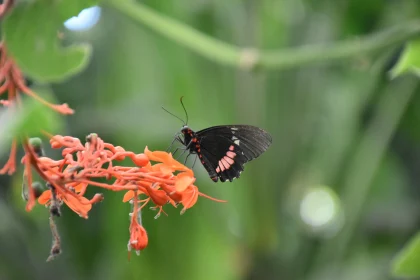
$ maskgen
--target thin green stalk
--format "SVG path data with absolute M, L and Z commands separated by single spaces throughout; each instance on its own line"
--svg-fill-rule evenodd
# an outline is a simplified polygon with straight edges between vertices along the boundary
M 170 18 L 156 12 L 142 4 L 131 0 L 107 0 L 104 4 L 117 10 L 137 22 L 145 25 L 164 36 L 205 57 L 221 64 L 242 69 L 246 69 L 263 68 L 272 70 L 296 68 L 305 65 L 321 62 L 328 62 L 346 59 L 356 56 L 375 53 L 388 48 L 399 45 L 420 33 L 420 21 L 414 21 L 402 24 L 381 32 L 364 37 L 332 43 L 308 45 L 300 47 L 293 47 L 288 49 L 272 50 L 260 50 L 249 48 L 243 48 L 229 44 L 202 33 L 195 29 L 183 23 Z
M 215 39 L 196 30 L 187 25 L 158 13 L 138 2 L 127 0 L 109 0 L 104 3 L 139 23 L 146 25 L 155 31 L 184 46 L 189 48 L 207 58 L 224 64 L 235 65 L 238 63 L 240 56 L 240 49 L 236 47 Z

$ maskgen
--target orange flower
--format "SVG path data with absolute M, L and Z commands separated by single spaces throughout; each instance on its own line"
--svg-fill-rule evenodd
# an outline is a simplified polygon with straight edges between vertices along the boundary
M 79 183 L 81 184 L 76 185 L 73 190 L 69 190 L 69 192 L 65 192 L 59 191 L 61 189 L 57 189 L 57 193 L 56 198 L 58 201 L 62 201 L 71 209 L 82 217 L 87 218 L 88 214 L 92 207 L 92 202 L 95 203 L 96 199 L 95 198 L 94 202 L 82 196 L 82 195 L 86 189 L 87 184 L 83 183 Z M 38 199 L 38 203 L 42 205 L 50 205 L 53 198 L 51 190 L 47 190 L 42 193 Z
M 180 202 L 183 206 L 181 214 L 196 204 L 199 195 L 215 201 L 222 202 L 199 192 L 198 187 L 194 185 L 196 179 L 192 170 L 175 160 L 170 153 L 159 151 L 151 151 L 146 147 L 143 153 L 137 154 L 120 147 L 105 142 L 96 134 L 89 134 L 84 144 L 78 139 L 70 136 L 50 135 L 50 144 L 52 148 L 62 148 L 62 159 L 54 160 L 44 156 L 39 157 L 29 142 L 25 144 L 25 155 L 22 161 L 25 165 L 25 176 L 30 194 L 27 205 L 28 212 L 35 203 L 35 196 L 31 186 L 31 170 L 35 170 L 49 185 L 50 189 L 43 192 L 38 199 L 38 204 L 51 205 L 50 210 L 53 215 L 62 202 L 82 217 L 87 218 L 93 204 L 103 200 L 102 194 L 97 194 L 90 200 L 84 197 L 87 187 L 103 188 L 115 191 L 126 191 L 123 198 L 124 202 L 130 201 L 133 205 L 133 212 L 129 229 L 130 235 L 128 246 L 129 251 L 133 249 L 138 252 L 146 248 L 148 241 L 148 236 L 141 222 L 140 210 L 150 203 L 154 204 L 150 208 L 158 211 L 156 218 L 162 213 L 166 214 L 163 208 L 168 203 L 176 207 Z M 129 158 L 133 166 L 125 166 L 115 165 L 115 163 Z M 99 177 L 113 183 L 98 182 Z
M 123 202 L 129 201 L 135 198 L 136 200 L 138 195 L 144 195 L 150 197 L 142 200 L 143 204 L 141 208 L 145 207 L 147 203 L 151 201 L 157 206 L 152 209 L 161 208 L 155 218 L 159 217 L 161 212 L 163 212 L 162 207 L 169 201 L 175 208 L 179 202 L 184 206 L 180 214 L 184 214 L 186 210 L 194 206 L 198 199 L 198 196 L 203 196 L 209 199 L 219 202 L 227 202 L 222 200 L 218 200 L 203 194 L 199 192 L 197 187 L 193 184 L 196 180 L 191 170 L 174 159 L 171 154 L 160 151 L 150 151 L 146 146 L 144 154 L 152 161 L 161 162 L 154 165 L 149 164 L 144 166 L 144 170 L 150 170 L 156 177 L 160 172 L 160 176 L 169 179 L 171 183 L 156 183 L 155 187 L 152 187 L 152 184 L 142 185 L 145 187 L 144 191 L 129 191 L 124 195 Z M 180 171 L 178 174 L 174 175 L 175 171 Z
M 175 189 L 178 192 L 182 192 L 185 190 L 194 183 L 196 179 L 192 176 L 186 172 L 181 172 L 183 173 L 180 173 L 176 176 Z
M 156 205 L 161 206 L 165 205 L 168 201 L 169 198 L 168 197 L 165 191 L 157 189 L 158 188 L 153 188 L 149 186 L 147 187 L 146 187 L 148 195 L 155 204 Z
M 190 185 L 182 194 L 182 198 L 181 203 L 182 203 L 184 207 L 181 211 L 181 214 L 184 214 L 186 210 L 194 206 L 198 199 L 199 192 L 197 187 L 193 185 Z
M 177 171 L 185 171 L 189 173 L 191 177 L 192 176 L 194 175 L 192 170 L 180 163 L 172 157 L 172 154 L 161 151 L 157 151 L 153 152 L 149 151 L 147 145 L 144 152 L 144 153 L 149 159 L 149 160 L 153 161 L 162 162 L 165 166 L 167 168 L 171 168 L 172 172 Z
M 130 238 L 128 244 L 128 249 L 129 253 L 132 249 L 136 250 L 136 253 L 139 254 L 141 250 L 145 249 L 147 247 L 148 243 L 148 236 L 146 231 L 144 227 L 138 221 L 139 217 L 136 213 L 136 211 L 135 211 L 132 216 L 131 220 L 130 229 Z
M 131 200 L 135 195 L 135 191 L 131 190 L 130 190 L 126 192 L 123 198 L 123 202 L 127 202 Z M 141 194 L 143 192 L 137 191 L 136 190 L 137 195 Z
M 173 169 L 170 167 L 169 167 L 163 163 L 157 163 L 159 164 L 150 165 L 145 167 L 147 168 L 151 171 L 155 172 L 159 172 L 165 177 L 169 177 L 173 176 Z

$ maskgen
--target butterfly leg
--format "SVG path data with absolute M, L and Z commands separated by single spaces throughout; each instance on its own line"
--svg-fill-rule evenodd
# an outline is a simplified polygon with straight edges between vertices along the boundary
M 176 148 L 174 152 L 172 154 L 173 158 L 177 152 L 178 152 L 180 148 Z
M 177 150 L 183 150 L 183 151 L 177 158 L 177 160 L 185 154 L 185 152 L 187 152 L 192 143 L 192 141 L 191 141 L 188 143 L 189 144 L 184 147 L 177 148 Z M 181 143 L 183 144 L 185 143 L 181 141 L 181 140 L 180 138 Z M 173 156 L 175 154 L 174 152 Z
M 198 156 L 197 154 L 195 158 L 191 169 L 193 169 L 197 160 Z
M 169 152 L 173 145 L 175 141 L 177 141 L 181 143 L 182 144 L 184 144 L 182 140 L 179 135 L 179 133 L 176 133 L 174 136 L 174 138 L 169 147 L 167 148 L 166 152 Z
M 175 139 L 171 142 L 170 146 L 166 149 L 166 152 L 169 152 L 171 149 L 174 143 L 177 139 L 178 138 L 173 138 Z
M 186 145 L 183 143 L 185 145 L 185 149 L 188 150 L 189 149 L 193 142 L 191 141 Z
M 191 154 L 190 152 L 186 157 L 184 161 L 184 165 L 186 165 L 188 159 Z
M 187 151 L 189 150 L 184 147 L 179 147 L 177 148 L 176 148 L 174 152 L 172 154 L 173 158 L 174 158 L 177 160 L 183 155 L 184 155 L 186 151 Z M 175 154 L 180 150 L 184 151 L 176 158 L 175 157 Z
M 178 148 L 176 149 L 178 150 L 182 149 L 183 151 L 177 158 L 177 160 L 181 158 L 179 157 L 182 157 L 185 153 L 186 151 L 187 153 L 188 149 Z

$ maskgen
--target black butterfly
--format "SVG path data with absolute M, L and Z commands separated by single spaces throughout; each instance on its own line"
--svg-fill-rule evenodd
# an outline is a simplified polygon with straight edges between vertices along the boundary
M 181 130 L 182 138 L 178 134 L 173 141 L 177 140 L 185 146 L 185 151 L 189 152 L 188 156 L 192 154 L 196 154 L 214 182 L 218 182 L 219 177 L 222 182 L 231 181 L 236 178 L 239 178 L 241 173 L 244 169 L 244 164 L 256 158 L 268 149 L 272 142 L 271 134 L 257 127 L 246 125 L 225 125 L 212 127 L 195 132 L 187 126 L 188 116 L 186 112 L 187 121 Z M 181 103 L 186 111 L 181 98 Z

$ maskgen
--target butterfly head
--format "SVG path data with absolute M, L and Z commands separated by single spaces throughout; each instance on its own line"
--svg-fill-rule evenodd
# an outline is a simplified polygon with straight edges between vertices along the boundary
M 186 125 L 185 125 L 181 128 L 181 132 L 185 137 L 185 135 L 189 135 L 191 136 L 193 135 L 193 131 Z
M 183 125 L 181 129 L 181 131 L 184 135 L 189 129 L 189 127 L 187 125 Z
M 190 146 L 190 141 L 195 142 L 196 136 L 195 132 L 190 129 L 187 125 L 184 125 L 181 130 L 182 136 L 183 134 L 184 140 L 181 142 L 185 145 L 191 148 L 194 146 Z

